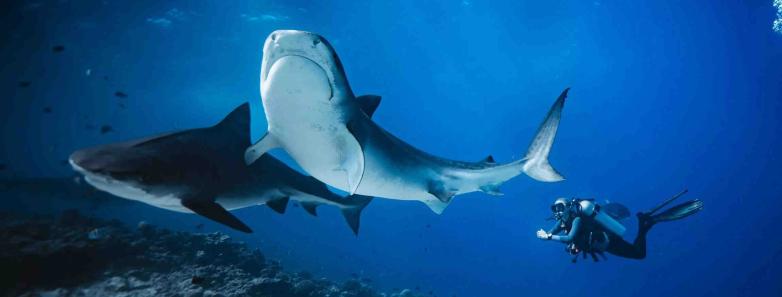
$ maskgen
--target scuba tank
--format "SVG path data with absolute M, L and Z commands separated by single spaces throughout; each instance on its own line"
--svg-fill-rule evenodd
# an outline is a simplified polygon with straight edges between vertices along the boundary
M 597 204 L 590 200 L 576 200 L 579 213 L 584 217 L 592 218 L 596 222 L 608 231 L 613 233 L 616 235 L 621 236 L 626 232 L 626 227 L 610 216 L 606 213 L 602 211 L 600 205 Z

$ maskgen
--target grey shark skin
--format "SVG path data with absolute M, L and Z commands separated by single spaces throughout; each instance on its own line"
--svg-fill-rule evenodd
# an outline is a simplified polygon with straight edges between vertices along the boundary
M 399 139 L 372 121 L 370 117 L 379 103 L 379 96 L 355 96 L 350 87 L 340 61 L 331 45 L 322 36 L 302 31 L 285 30 L 273 32 L 266 40 L 263 51 L 260 86 L 262 101 L 268 125 L 267 135 L 245 151 L 245 158 L 248 165 L 271 149 L 282 148 L 309 174 L 331 186 L 350 193 L 394 199 L 422 201 L 439 215 L 455 195 L 477 191 L 500 196 L 498 186 L 523 172 L 538 181 L 553 182 L 565 179 L 551 167 L 547 159 L 557 130 L 568 89 L 564 90 L 551 108 L 523 159 L 505 164 L 497 164 L 491 157 L 479 162 L 466 162 L 449 160 L 426 153 Z
M 266 156 L 251 166 L 245 166 L 242 157 L 245 150 L 250 144 L 249 129 L 249 105 L 245 103 L 233 111 L 222 121 L 213 127 L 180 131 L 155 137 L 105 145 L 76 151 L 69 157 L 69 162 L 76 171 L 84 175 L 87 182 L 97 188 L 123 198 L 140 201 L 153 206 L 179 212 L 196 213 L 243 232 L 251 232 L 250 228 L 227 211 L 251 206 L 265 204 L 279 213 L 284 212 L 289 199 L 298 200 L 304 209 L 312 215 L 316 215 L 315 207 L 324 204 L 340 207 L 352 230 L 357 234 L 361 210 L 370 202 L 371 198 L 359 196 L 343 198 L 330 191 L 325 184 L 311 177 L 300 174 L 272 156 Z

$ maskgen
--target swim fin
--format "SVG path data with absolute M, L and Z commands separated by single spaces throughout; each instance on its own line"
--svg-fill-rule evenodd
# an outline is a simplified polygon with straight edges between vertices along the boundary
M 675 206 L 660 213 L 652 215 L 650 218 L 654 223 L 666 221 L 671 221 L 681 219 L 696 213 L 703 209 L 703 201 L 696 199 Z

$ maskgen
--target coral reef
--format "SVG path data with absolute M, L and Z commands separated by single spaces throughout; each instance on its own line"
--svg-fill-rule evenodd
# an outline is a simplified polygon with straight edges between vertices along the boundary
M 142 222 L 135 228 L 129 228 L 116 221 L 107 221 L 86 217 L 73 209 L 58 216 L 35 216 L 0 213 L 0 295 L 5 296 L 263 296 L 402 297 L 417 296 L 410 290 L 388 293 L 378 292 L 362 281 L 353 279 L 337 284 L 324 278 L 316 279 L 306 272 L 294 273 L 285 272 L 279 262 L 267 260 L 259 250 L 234 242 L 226 235 L 220 233 L 196 234 L 169 231 Z

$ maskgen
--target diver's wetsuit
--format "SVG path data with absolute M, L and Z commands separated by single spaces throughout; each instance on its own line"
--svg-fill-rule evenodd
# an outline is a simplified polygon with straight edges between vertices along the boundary
M 639 228 L 636 238 L 632 244 L 626 241 L 622 237 L 607 231 L 601 231 L 608 235 L 609 242 L 605 251 L 617 256 L 634 259 L 644 259 L 646 256 L 646 236 L 649 230 L 653 225 L 645 214 L 638 214 Z M 581 231 L 581 229 L 600 229 L 595 222 L 577 216 L 564 225 L 558 222 L 548 233 L 553 235 L 549 239 L 569 244 L 575 242 L 578 248 L 583 249 L 589 245 L 587 238 L 584 233 L 591 231 Z M 563 231 L 567 231 L 567 235 L 554 235 Z

